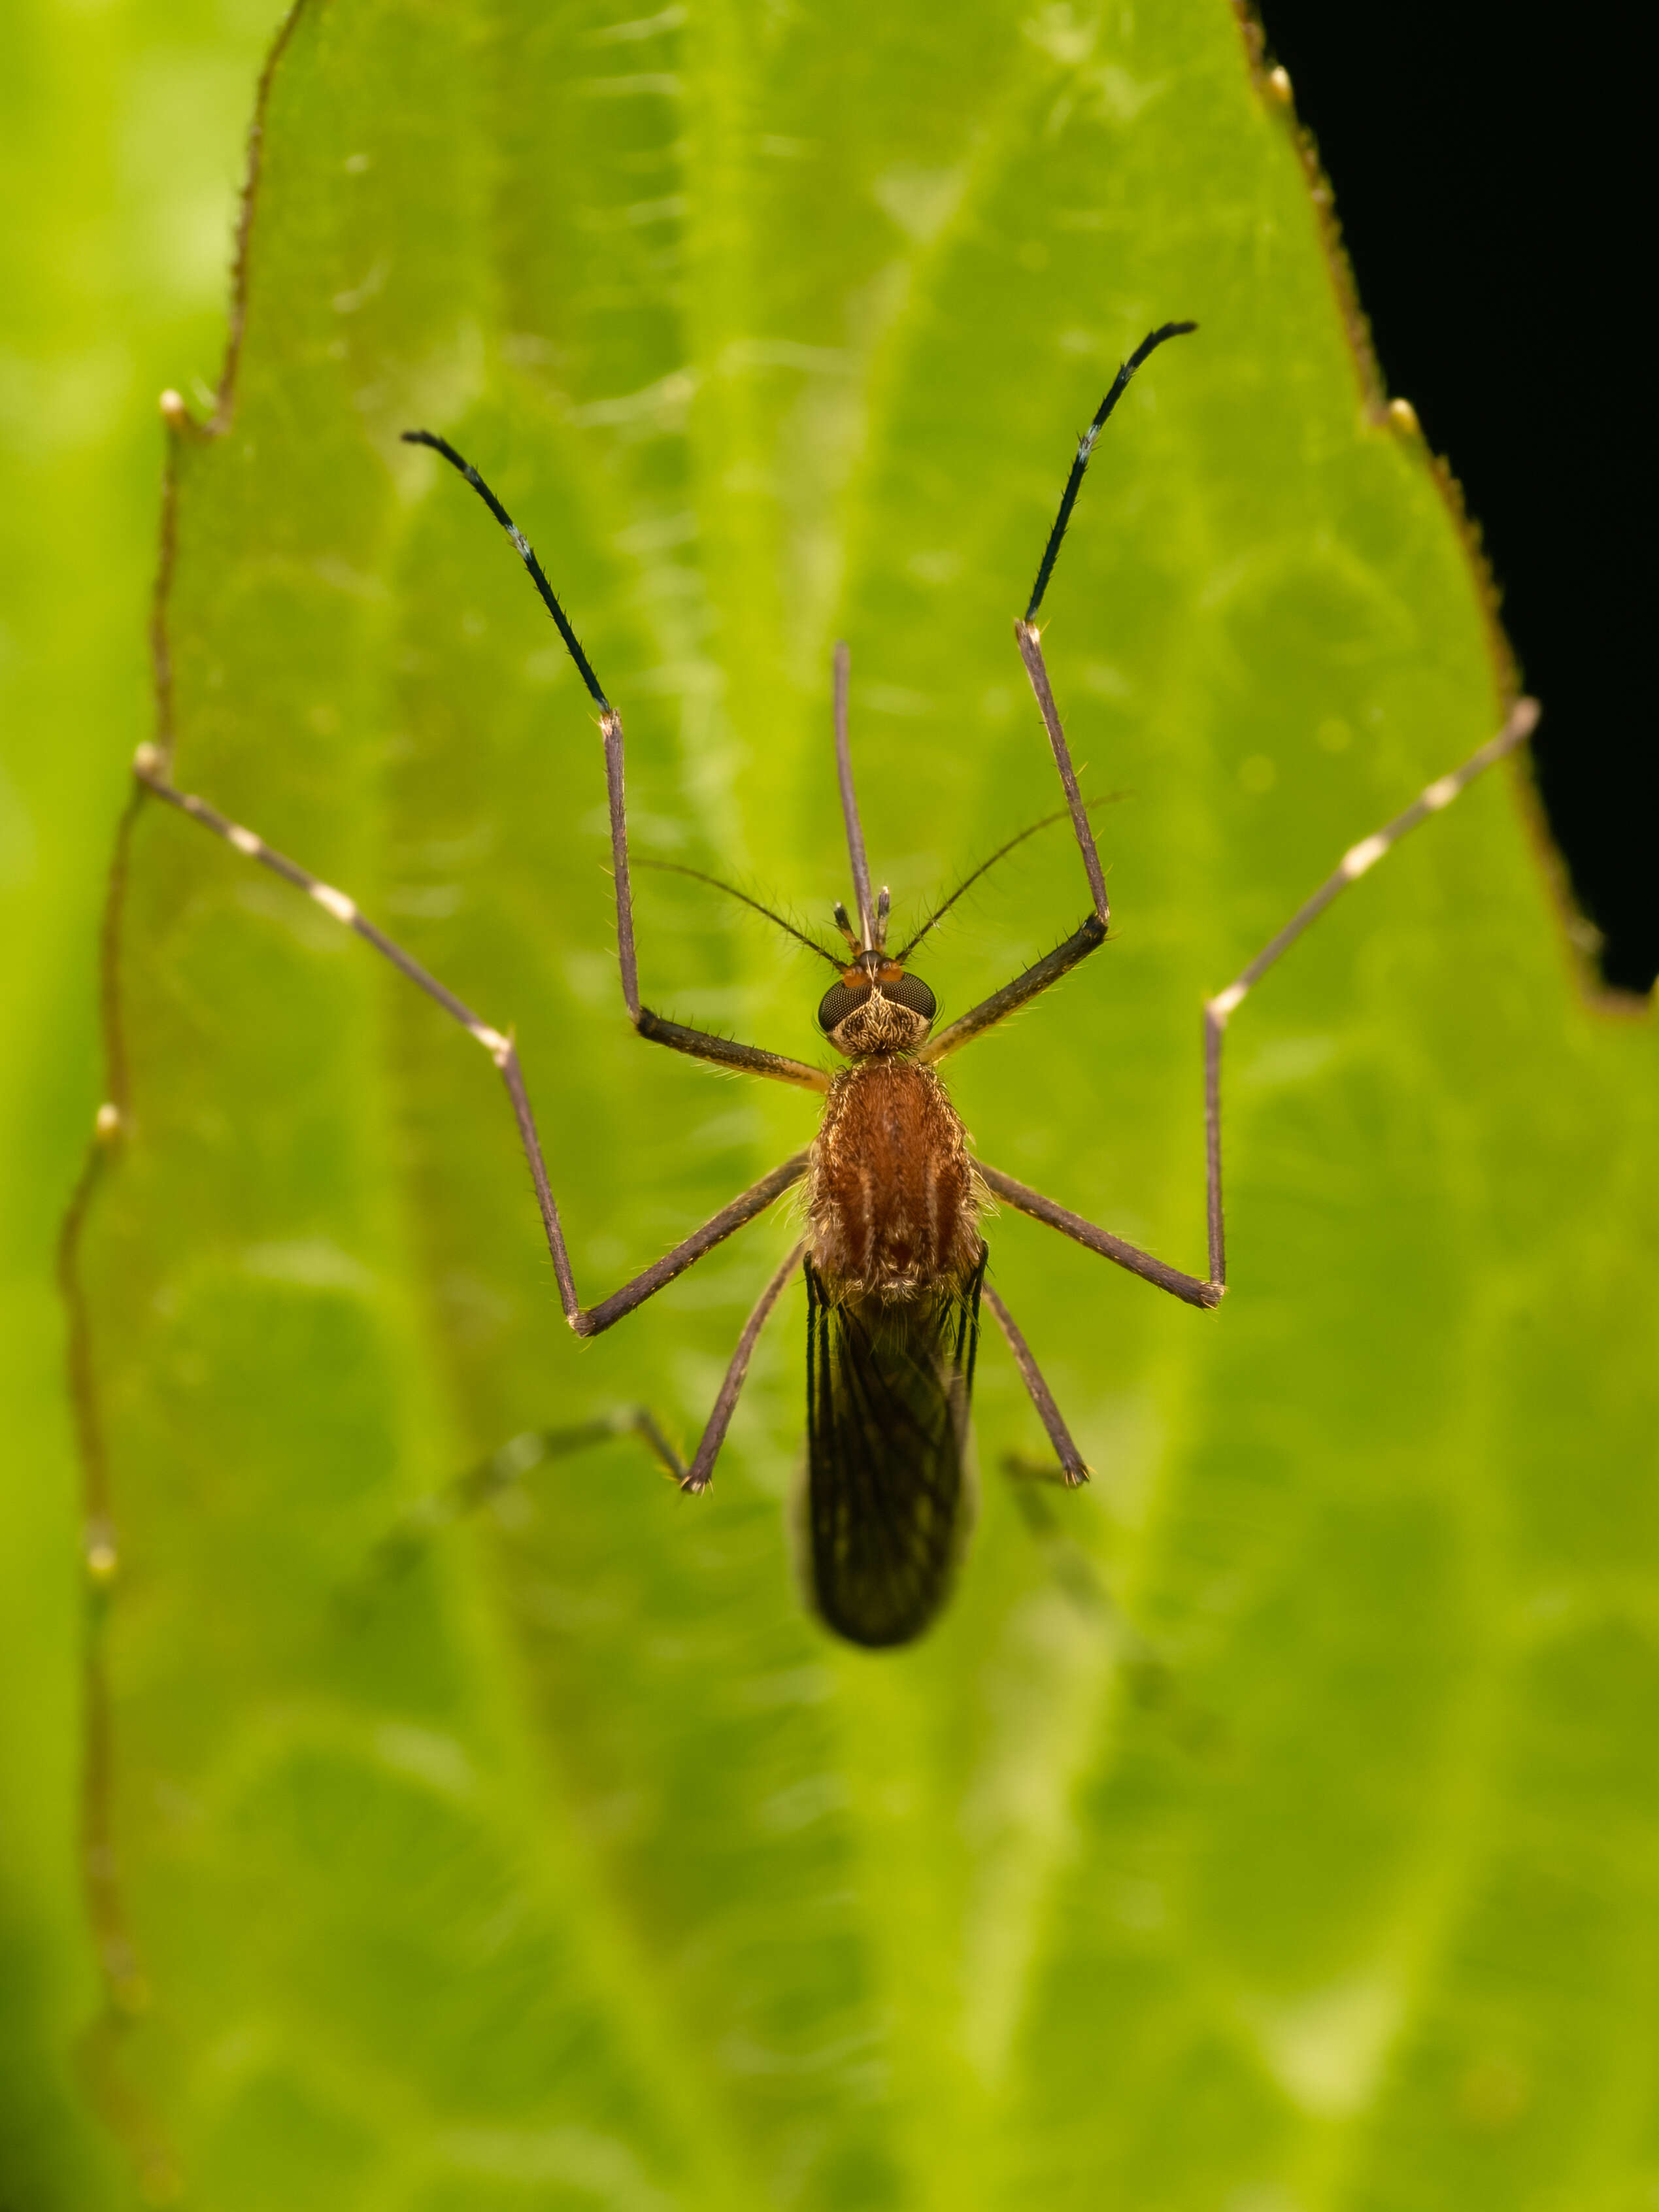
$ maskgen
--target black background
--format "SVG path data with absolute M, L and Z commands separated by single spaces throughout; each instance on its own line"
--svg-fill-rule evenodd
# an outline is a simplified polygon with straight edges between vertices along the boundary
M 1432 447 L 1448 459 L 1483 535 L 1525 683 L 1546 708 L 1533 749 L 1540 788 L 1581 912 L 1601 934 L 1588 940 L 1609 985 L 1645 994 L 1659 969 L 1659 862 L 1654 721 L 1646 665 L 1654 501 L 1645 297 L 1652 261 L 1637 161 L 1659 133 L 1641 95 L 1651 65 L 1637 50 L 1638 8 L 1534 11 L 1483 0 L 1392 0 L 1385 9 L 1341 0 L 1261 0 L 1268 55 L 1291 75 L 1297 117 L 1316 140 L 1389 395 L 1410 398 Z

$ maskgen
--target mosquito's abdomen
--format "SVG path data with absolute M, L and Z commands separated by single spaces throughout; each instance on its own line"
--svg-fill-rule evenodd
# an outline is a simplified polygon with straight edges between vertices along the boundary
M 837 1073 L 831 1085 L 808 1171 L 806 1197 L 811 1255 L 830 1296 L 903 1302 L 934 1290 L 958 1290 L 977 1265 L 979 1202 L 965 1148 L 965 1133 L 939 1077 L 915 1060 L 896 1054 L 860 1060 Z
M 802 1522 L 811 1602 L 828 1627 L 857 1644 L 884 1648 L 908 1642 L 926 1629 L 945 1601 L 973 1522 L 973 1489 L 966 1447 L 984 1250 L 964 1283 L 921 1291 L 908 1300 L 832 1297 L 811 1258 L 805 1267 L 808 1289 L 808 1453 Z

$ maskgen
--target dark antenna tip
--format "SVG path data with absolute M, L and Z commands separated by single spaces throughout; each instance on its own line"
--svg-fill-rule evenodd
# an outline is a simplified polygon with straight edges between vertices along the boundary
M 443 457 L 476 490 L 511 541 L 574 663 L 584 684 L 604 716 L 612 715 L 612 709 L 561 605 L 552 589 L 531 545 L 480 473 L 444 438 L 426 429 L 411 429 L 400 434 L 400 441 L 428 447 Z
M 1194 332 L 1200 327 L 1194 321 L 1166 322 L 1149 333 L 1121 367 L 1090 426 L 1081 438 L 1023 620 L 1026 626 L 1033 625 L 1046 592 L 1092 452 L 1100 433 L 1135 373 L 1158 348 L 1170 339 Z

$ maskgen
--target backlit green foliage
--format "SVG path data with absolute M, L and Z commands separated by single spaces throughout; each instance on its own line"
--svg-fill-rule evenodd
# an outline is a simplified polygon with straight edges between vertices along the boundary
M 515 1432 L 644 1400 L 688 1443 L 788 1223 L 763 1222 L 611 1336 L 581 1347 L 564 1330 L 509 1115 L 488 1060 L 322 914 L 158 805 L 136 830 L 120 969 L 132 1105 L 82 1255 L 122 1563 L 97 1651 L 112 1727 L 102 1823 L 136 1967 L 102 2060 L 146 2188 L 210 2208 L 1222 2208 L 1635 2207 L 1656 2186 L 1654 1927 L 1659 1902 L 1651 1035 L 1584 1008 L 1509 774 L 1491 778 L 1342 902 L 1236 1022 L 1229 1079 L 1231 1297 L 1204 1317 L 1018 1219 L 992 1224 L 993 1267 L 1098 1474 L 1033 1534 L 996 1468 L 1041 1438 L 999 1343 L 981 1358 L 981 1529 L 954 1608 L 921 1648 L 878 1658 L 831 1646 L 797 1601 L 785 1518 L 803 1419 L 799 1300 L 768 1336 L 711 1497 L 680 1498 L 629 1440 L 538 1471 L 389 1577 L 366 1569 L 401 1515 Z M 1368 410 L 1285 112 L 1257 88 L 1223 0 L 1141 8 L 668 9 L 332 0 L 303 15 L 274 82 L 248 272 L 246 343 L 228 434 L 180 442 L 172 639 L 179 780 L 351 893 L 492 1023 L 515 1025 L 586 1295 L 606 1291 L 809 1133 L 811 1103 L 652 1054 L 629 1034 L 616 988 L 600 762 L 589 703 L 507 547 L 465 489 L 397 434 L 425 422 L 474 457 L 533 538 L 627 726 L 641 849 L 733 874 L 817 926 L 844 887 L 827 733 L 830 644 L 846 634 L 870 848 L 905 915 L 1056 796 L 1011 635 L 1079 428 L 1127 347 L 1166 316 L 1203 325 L 1151 363 L 1106 434 L 1049 599 L 1047 652 L 1103 828 L 1117 940 L 1058 994 L 960 1061 L 955 1090 L 985 1157 L 1185 1266 L 1202 1253 L 1198 1012 L 1350 844 L 1489 734 L 1502 710 L 1476 579 L 1421 446 Z M 807 1054 L 823 970 L 763 924 L 685 879 L 642 873 L 637 899 L 646 997 L 665 1012 Z M 1086 898 L 1074 851 L 1051 830 L 986 883 L 921 964 L 948 1018 L 1076 924 Z

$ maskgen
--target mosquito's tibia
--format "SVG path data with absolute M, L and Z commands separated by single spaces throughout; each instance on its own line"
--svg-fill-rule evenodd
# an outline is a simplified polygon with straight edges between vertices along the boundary
M 351 927 L 358 919 L 358 910 L 355 903 L 348 896 L 333 887 L 319 881 L 313 881 L 308 887 L 308 896 L 343 926 Z M 261 841 L 252 840 L 253 848 L 257 853 Z M 248 851 L 247 846 L 239 846 L 239 849 Z M 231 842 L 237 842 L 233 836 Z
M 511 1055 L 513 1048 L 508 1038 L 488 1025 L 481 1023 L 467 1024 L 469 1032 L 489 1053 L 498 1067 L 505 1066 Z

